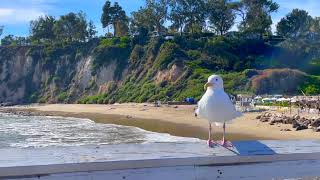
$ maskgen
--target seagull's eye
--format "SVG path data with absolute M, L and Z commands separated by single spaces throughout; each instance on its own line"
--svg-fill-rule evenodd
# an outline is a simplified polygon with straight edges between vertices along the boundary
M 218 79 L 216 79 L 214 80 L 218 81 Z

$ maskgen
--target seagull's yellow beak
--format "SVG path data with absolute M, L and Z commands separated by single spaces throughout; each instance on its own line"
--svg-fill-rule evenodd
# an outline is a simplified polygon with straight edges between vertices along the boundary
M 213 84 L 208 82 L 204 85 L 204 90 L 207 90 L 207 88 L 213 86 Z

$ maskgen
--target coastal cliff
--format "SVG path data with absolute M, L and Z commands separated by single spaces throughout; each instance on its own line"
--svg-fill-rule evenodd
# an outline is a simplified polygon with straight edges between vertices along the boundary
M 135 43 L 127 37 L 108 39 L 96 39 L 89 42 L 76 43 L 65 45 L 19 46 L 0 46 L 0 103 L 29 103 L 33 102 L 48 103 L 101 103 L 128 102 L 142 102 L 158 100 L 181 100 L 187 97 L 199 98 L 203 92 L 203 84 L 211 73 L 221 73 L 225 81 L 225 88 L 230 93 L 246 92 L 259 94 L 266 93 L 280 93 L 295 94 L 303 88 L 316 88 L 320 85 L 318 76 L 311 76 L 298 70 L 282 69 L 262 70 L 270 67 L 262 65 L 266 62 L 255 59 L 249 59 L 253 57 L 269 56 L 262 52 L 241 52 L 247 54 L 236 54 L 242 50 L 234 44 L 232 49 L 225 46 L 230 44 L 229 40 L 220 39 L 189 41 L 185 42 L 177 41 L 167 41 L 161 38 L 152 39 L 144 43 Z M 264 42 L 256 42 L 247 45 L 255 46 L 258 44 L 262 49 L 269 48 Z
M 1 72 L 0 79 L 0 102 L 22 103 L 35 102 L 46 102 L 50 103 L 63 102 L 74 102 L 84 95 L 92 95 L 98 93 L 98 89 L 111 82 L 119 82 L 123 79 L 116 73 L 117 67 L 116 60 L 112 61 L 108 64 L 95 69 L 93 67 L 93 49 L 89 46 L 96 46 L 93 42 L 93 44 L 85 44 L 75 45 L 51 51 L 42 46 L 28 47 L 0 47 Z

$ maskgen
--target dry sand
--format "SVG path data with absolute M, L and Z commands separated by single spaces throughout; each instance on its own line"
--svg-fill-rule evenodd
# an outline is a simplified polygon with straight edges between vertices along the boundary
M 208 122 L 206 120 L 197 118 L 194 115 L 194 110 L 195 106 L 189 106 L 185 105 L 177 106 L 170 106 L 154 107 L 150 104 L 139 104 L 132 103 L 128 104 L 102 105 L 57 104 L 45 105 L 36 105 L 21 107 L 18 108 L 27 111 L 32 111 L 42 113 L 46 113 L 47 115 L 66 116 L 88 118 L 100 123 L 110 123 L 122 125 L 134 126 L 142 128 L 146 130 L 164 133 L 168 133 L 172 135 L 188 137 L 195 137 L 203 139 L 207 139 Z M 309 129 L 301 131 L 279 131 L 285 128 L 292 129 L 290 125 L 278 125 L 272 126 L 267 123 L 263 123 L 255 119 L 259 113 L 245 113 L 243 116 L 233 121 L 232 123 L 227 125 L 227 137 L 231 140 L 267 139 L 287 140 L 304 139 L 320 139 L 320 133 L 316 133 Z M 214 127 L 213 130 L 215 139 L 221 138 L 222 128 L 220 127 Z

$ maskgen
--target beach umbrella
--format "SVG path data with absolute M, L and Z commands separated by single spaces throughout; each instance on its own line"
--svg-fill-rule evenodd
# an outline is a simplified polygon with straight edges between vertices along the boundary
M 269 99 L 271 100 L 269 101 L 276 101 L 278 99 L 274 97 Z
M 260 96 L 256 96 L 254 99 L 256 100 L 261 99 L 263 98 Z
M 297 99 L 294 97 L 290 99 L 290 102 L 294 103 L 297 102 Z
M 280 98 L 275 101 L 279 102 L 290 101 L 290 99 L 282 98 Z
M 263 98 L 262 101 L 264 102 L 268 102 L 272 101 L 271 98 Z

